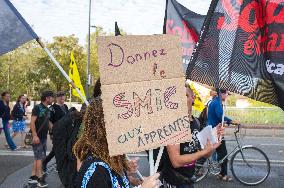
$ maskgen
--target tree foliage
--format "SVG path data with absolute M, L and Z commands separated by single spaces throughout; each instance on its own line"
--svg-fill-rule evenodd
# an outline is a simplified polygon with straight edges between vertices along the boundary
M 21 94 L 28 94 L 33 100 L 38 100 L 42 91 L 49 89 L 55 91 L 69 91 L 69 85 L 67 81 L 42 48 L 38 45 L 36 41 L 31 41 L 13 51 L 6 54 L 0 57 L 0 92 L 7 91 L 11 92 L 12 100 L 14 100 Z M 85 86 L 86 80 L 86 65 L 88 60 L 87 55 L 87 45 L 83 46 L 79 43 L 79 39 L 74 35 L 68 36 L 58 36 L 54 37 L 52 42 L 44 42 L 45 44 L 68 75 L 70 60 L 70 54 L 73 50 L 76 63 L 77 64 L 83 86 Z M 108 34 L 100 27 L 97 27 L 95 32 L 91 33 L 90 73 L 94 81 L 99 77 L 97 46 L 96 39 L 99 36 Z M 90 88 L 90 96 L 92 92 L 92 88 Z

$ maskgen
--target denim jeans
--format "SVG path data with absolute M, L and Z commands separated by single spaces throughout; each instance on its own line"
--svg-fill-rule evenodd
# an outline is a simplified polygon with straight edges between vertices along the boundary
M 7 120 L 3 120 L 3 127 L 6 139 L 6 141 L 9 146 L 11 150 L 15 150 L 16 148 L 16 146 L 11 137 L 10 132 L 8 125 L 9 122 Z

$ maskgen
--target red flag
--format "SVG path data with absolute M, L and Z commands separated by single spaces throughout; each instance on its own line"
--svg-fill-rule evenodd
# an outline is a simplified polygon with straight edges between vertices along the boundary
M 238 0 L 234 1 L 222 0 L 217 1 L 213 0 L 204 23 L 196 50 L 192 57 L 190 64 L 187 71 L 187 78 L 210 86 L 228 89 L 233 92 L 247 96 L 256 100 L 276 105 L 284 109 L 284 18 L 284 0 L 270 0 L 272 1 L 261 0 L 257 1 L 253 0 Z

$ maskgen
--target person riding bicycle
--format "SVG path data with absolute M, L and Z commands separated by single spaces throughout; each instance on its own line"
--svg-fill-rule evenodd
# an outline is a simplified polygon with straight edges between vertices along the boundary
M 213 98 L 208 107 L 208 126 L 212 126 L 212 128 L 215 128 L 218 124 L 222 123 L 222 119 L 224 111 L 223 112 L 222 102 L 223 102 L 228 98 L 229 92 L 225 89 L 216 89 L 218 95 L 214 97 Z M 233 179 L 227 175 L 228 172 L 227 167 L 228 163 L 228 159 L 225 159 L 223 163 L 221 165 L 221 171 L 219 175 L 217 176 L 219 180 L 228 181 L 232 181 Z M 222 137 L 222 141 L 220 146 L 216 149 L 218 162 L 219 161 L 224 158 L 227 154 L 227 150 L 225 141 Z M 228 124 L 238 124 L 238 122 L 234 121 L 229 118 L 225 116 L 224 118 L 224 122 Z

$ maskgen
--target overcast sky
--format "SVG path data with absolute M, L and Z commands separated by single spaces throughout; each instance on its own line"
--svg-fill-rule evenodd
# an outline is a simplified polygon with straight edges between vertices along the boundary
M 85 44 L 86 36 L 88 29 L 88 12 L 89 0 L 10 0 L 26 20 L 34 29 L 37 34 L 45 40 L 51 41 L 53 36 L 75 34 L 80 40 L 80 44 Z M 103 27 L 106 32 L 114 32 L 114 22 L 117 21 L 120 28 L 121 28 L 128 33 L 135 34 L 157 34 L 162 33 L 162 29 L 165 5 L 166 0 L 92 0 L 91 13 L 91 25 L 99 26 Z M 177 0 L 182 4 L 189 9 L 201 14 L 206 14 L 210 4 L 211 0 Z M 96 28 L 92 28 L 93 32 Z

